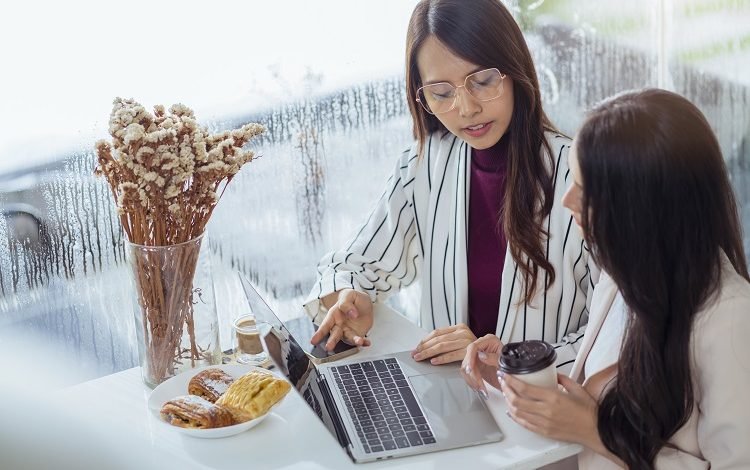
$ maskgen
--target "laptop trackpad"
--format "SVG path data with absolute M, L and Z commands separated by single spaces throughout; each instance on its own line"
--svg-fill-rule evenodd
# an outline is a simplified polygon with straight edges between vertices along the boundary
M 469 443 L 476 441 L 481 442 L 486 439 L 499 440 L 501 434 L 497 425 L 485 405 L 474 391 L 470 389 L 461 376 L 454 371 L 447 373 L 439 373 L 409 377 L 415 393 L 438 440 L 455 439 Z

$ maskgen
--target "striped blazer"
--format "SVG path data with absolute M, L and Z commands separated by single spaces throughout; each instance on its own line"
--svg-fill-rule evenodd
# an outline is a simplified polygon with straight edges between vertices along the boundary
M 335 291 L 350 288 L 367 293 L 373 302 L 384 301 L 390 294 L 420 278 L 419 324 L 424 328 L 431 329 L 468 322 L 467 238 L 471 147 L 449 132 L 444 135 L 434 133 L 426 141 L 423 158 L 418 158 L 415 145 L 401 155 L 376 206 L 342 249 L 324 255 L 318 266 L 319 278 L 304 305 L 307 313 L 319 322 L 323 313 L 319 299 Z M 578 343 L 587 324 L 589 300 L 599 273 L 589 258 L 589 252 L 569 211 L 563 208 L 561 201 L 569 180 L 567 157 L 570 139 L 547 132 L 546 136 L 553 151 L 549 163 L 554 174 L 554 201 L 551 213 L 544 222 L 550 236 L 544 242 L 547 257 L 556 271 L 555 281 L 545 292 L 538 288 L 535 297 L 528 304 L 521 300 L 524 292 L 523 279 L 516 262 L 507 250 L 502 275 L 500 307 L 496 334 L 505 342 L 533 339 L 542 339 L 555 344 L 558 350 L 558 366 L 567 371 L 575 358 Z M 546 273 L 541 269 L 537 286 L 546 285 Z

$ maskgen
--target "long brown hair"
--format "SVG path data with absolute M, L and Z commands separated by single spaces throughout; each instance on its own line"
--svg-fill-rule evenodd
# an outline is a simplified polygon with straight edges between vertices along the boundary
M 582 208 L 583 224 L 595 261 L 613 277 L 630 312 L 618 366 L 618 379 L 602 400 L 598 412 L 598 426 L 602 442 L 631 468 L 653 469 L 656 454 L 688 419 L 693 409 L 694 397 L 690 363 L 690 342 L 695 314 L 719 291 L 723 251 L 738 274 L 748 280 L 748 275 L 737 206 L 718 142 L 705 118 L 698 108 L 681 96 L 664 90 L 651 89 L 625 94 L 603 103 L 592 112 L 576 137 L 576 149 L 584 187 Z
M 425 40 L 432 35 L 459 57 L 474 64 L 490 68 L 496 67 L 513 80 L 514 108 L 507 133 L 509 138 L 509 160 L 503 207 L 502 222 L 512 255 L 525 279 L 525 301 L 529 302 L 536 292 L 539 266 L 548 273 L 547 287 L 555 281 L 555 272 L 545 253 L 543 241 L 548 235 L 543 225 L 543 219 L 550 213 L 554 200 L 551 148 L 544 136 L 545 131 L 557 132 L 543 110 L 537 76 L 531 55 L 521 31 L 511 14 L 498 0 L 423 0 L 415 7 L 408 27 L 406 51 L 406 77 L 408 105 L 413 119 L 413 134 L 418 143 L 420 155 L 430 134 L 438 131 L 449 132 L 436 117 L 424 111 L 416 101 L 418 89 L 422 84 L 416 60 L 418 52 Z

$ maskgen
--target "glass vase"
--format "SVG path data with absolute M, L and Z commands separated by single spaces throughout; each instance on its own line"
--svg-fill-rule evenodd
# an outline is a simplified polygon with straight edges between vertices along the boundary
M 144 383 L 152 388 L 167 379 L 187 369 L 220 363 L 219 327 L 215 299 L 215 292 L 206 235 L 202 235 L 183 243 L 165 246 L 146 246 L 127 243 L 128 253 L 137 300 L 134 304 L 134 315 L 140 364 Z

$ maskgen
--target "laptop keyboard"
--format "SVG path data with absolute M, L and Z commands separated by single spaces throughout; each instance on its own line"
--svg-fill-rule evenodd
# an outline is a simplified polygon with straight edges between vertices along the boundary
M 426 419 L 396 358 L 388 358 L 383 360 L 367 361 L 332 368 L 334 379 L 343 397 L 349 414 L 353 421 L 357 434 L 367 453 L 378 452 L 436 443 L 432 430 Z

